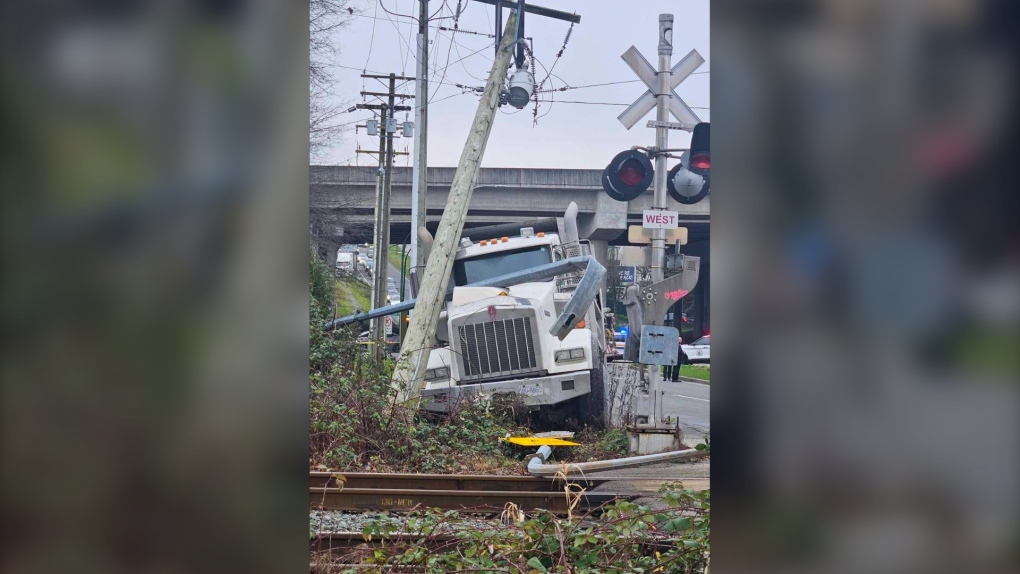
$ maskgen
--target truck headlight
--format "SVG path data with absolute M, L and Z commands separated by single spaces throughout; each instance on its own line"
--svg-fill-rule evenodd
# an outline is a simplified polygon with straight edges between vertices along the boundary
M 427 369 L 425 376 L 425 381 L 445 380 L 450 378 L 450 371 L 448 367 L 440 367 L 432 369 Z
M 580 347 L 578 348 L 573 348 L 556 351 L 554 357 L 556 362 L 561 362 L 585 359 L 585 349 Z

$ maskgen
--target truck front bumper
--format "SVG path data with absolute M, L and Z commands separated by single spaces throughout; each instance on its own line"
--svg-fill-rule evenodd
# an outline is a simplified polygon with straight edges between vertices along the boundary
M 451 406 L 459 401 L 475 398 L 484 400 L 500 394 L 511 395 L 520 400 L 523 404 L 536 409 L 542 406 L 554 405 L 588 394 L 591 388 L 589 371 L 577 371 L 573 372 L 553 374 L 548 376 L 482 383 L 457 385 L 426 389 L 421 392 L 421 409 L 437 412 L 447 412 Z

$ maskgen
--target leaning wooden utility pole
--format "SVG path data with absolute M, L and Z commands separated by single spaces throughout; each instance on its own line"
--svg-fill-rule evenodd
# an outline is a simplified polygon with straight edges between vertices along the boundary
M 445 211 L 442 216 L 426 266 L 417 297 L 417 301 L 393 376 L 393 382 L 408 402 L 419 397 L 431 349 L 433 345 L 440 314 L 459 241 L 472 195 L 473 188 L 491 129 L 513 52 L 514 34 L 517 19 L 515 12 L 511 12 L 472 125 L 452 182 Z

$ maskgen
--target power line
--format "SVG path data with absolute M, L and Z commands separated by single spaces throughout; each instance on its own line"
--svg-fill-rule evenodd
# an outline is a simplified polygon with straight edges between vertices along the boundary
M 402 14 L 398 12 L 394 12 L 389 10 L 382 4 L 383 9 L 389 14 L 398 17 L 407 18 L 416 23 L 420 23 L 420 19 L 414 16 Z M 428 17 L 428 21 L 448 19 L 453 16 L 451 16 L 436 18 L 436 15 L 440 13 L 443 8 L 449 8 L 446 0 L 443 3 L 437 11 Z M 383 0 L 378 0 L 381 5 Z
M 459 60 L 455 63 L 460 63 L 462 68 L 471 78 L 477 81 L 485 82 L 485 79 L 477 77 L 471 73 L 463 62 L 464 57 L 462 55 L 459 48 L 469 49 L 469 48 L 457 42 L 451 37 L 451 40 L 454 44 L 454 48 L 458 53 Z M 486 58 L 491 61 L 492 58 L 486 54 Z
M 407 43 L 409 50 L 409 56 L 412 51 L 410 47 L 411 42 L 414 41 L 415 45 L 414 51 L 415 55 L 415 60 L 417 63 L 417 43 L 415 34 L 418 31 L 416 26 L 409 26 L 408 32 Z M 402 70 L 402 74 L 406 75 L 406 61 Z M 416 0 L 411 0 L 412 11 L 413 11 L 413 7 Z
M 377 19 L 377 14 L 379 4 L 376 4 L 375 8 L 375 12 L 376 16 L 373 16 L 373 21 L 371 37 L 370 42 L 370 46 L 366 60 L 365 66 L 366 70 L 369 62 L 374 44 L 375 23 Z
M 466 34 L 485 36 L 489 38 L 495 38 L 494 34 L 467 30 L 463 29 L 457 29 L 458 32 Z M 389 20 L 389 18 L 386 19 L 362 14 L 353 14 L 352 17 L 362 18 L 374 20 Z M 448 27 L 439 25 L 430 25 L 429 28 L 435 30 L 440 30 L 447 31 L 453 29 Z M 401 13 L 400 16 L 404 16 Z
M 390 12 L 382 3 L 382 0 L 378 0 L 377 5 L 382 6 L 387 15 L 387 19 L 393 26 L 401 42 L 407 47 L 406 53 L 399 42 L 398 45 L 399 51 L 400 49 L 402 66 L 401 74 L 403 75 L 406 71 L 406 67 L 409 54 L 411 50 L 409 43 L 403 36 L 403 34 L 396 22 L 388 15 L 395 13 Z M 399 16 L 401 14 L 395 14 Z
M 383 74 L 385 72 L 374 70 L 370 70 L 366 68 L 358 68 L 350 66 L 336 64 L 335 67 L 340 68 L 362 72 L 366 73 Z
M 572 21 L 566 33 L 561 49 L 557 53 L 553 63 L 547 71 L 547 75 L 538 85 L 538 91 L 540 91 L 552 74 L 552 70 L 554 70 L 566 48 L 572 33 L 574 24 Z M 534 60 L 534 56 L 532 53 L 532 57 Z
M 463 34 L 476 35 L 483 36 L 491 39 L 495 39 L 495 35 L 490 33 L 486 33 L 467 30 L 456 28 L 456 29 L 443 26 L 434 27 L 434 29 L 445 31 L 456 31 Z
M 452 65 L 462 61 L 475 55 L 491 48 L 491 46 L 487 44 L 487 45 L 449 64 L 449 54 L 447 61 L 448 63 L 444 66 L 443 71 L 444 75 L 443 77 L 445 80 L 445 74 L 447 69 Z M 440 80 L 440 87 L 442 86 L 443 80 Z M 430 98 L 430 103 L 432 97 L 436 97 L 434 93 Z M 438 86 L 437 89 L 438 92 Z
M 581 101 L 559 100 L 548 100 L 549 103 L 564 103 L 581 104 L 594 105 L 617 106 L 629 106 L 632 104 L 621 103 L 603 102 Z M 710 110 L 710 107 L 692 106 L 687 106 L 693 109 Z
M 560 91 L 565 91 L 575 89 L 579 89 L 612 85 L 640 82 L 641 80 L 638 79 L 634 80 L 629 80 L 609 82 L 578 86 L 572 86 L 566 85 L 559 88 L 543 90 L 539 90 L 539 93 L 546 93 Z
M 629 80 L 601 83 L 577 86 L 566 85 L 560 88 L 544 90 L 539 90 L 539 93 L 546 93 L 558 91 L 563 91 L 588 88 L 631 83 L 641 82 L 643 80 L 637 79 Z M 703 72 L 695 72 L 691 75 L 709 73 L 709 71 L 705 71 Z
M 446 63 L 442 70 L 442 76 L 436 89 L 432 96 L 428 97 L 430 102 L 431 100 L 442 86 L 445 80 L 450 63 L 450 58 L 452 50 L 453 44 L 453 39 L 455 32 L 450 34 Z M 438 48 L 438 41 L 437 46 Z

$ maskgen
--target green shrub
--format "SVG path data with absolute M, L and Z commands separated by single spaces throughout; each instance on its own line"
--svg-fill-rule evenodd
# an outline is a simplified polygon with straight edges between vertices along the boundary
M 464 525 L 459 512 L 426 510 L 411 513 L 405 521 L 377 520 L 368 524 L 363 532 L 366 539 L 387 538 L 388 544 L 381 548 L 354 548 L 339 556 L 344 562 L 378 565 L 381 571 L 393 566 L 417 567 L 427 572 L 480 571 L 608 573 L 684 573 L 705 571 L 710 556 L 710 491 L 687 491 L 678 483 L 663 485 L 660 494 L 667 508 L 658 510 L 626 501 L 619 501 L 608 506 L 600 517 L 590 515 L 561 518 L 544 511 L 506 519 L 498 529 L 485 529 Z M 437 545 L 435 535 L 453 533 L 457 541 Z
M 522 434 L 527 431 L 514 424 L 512 411 L 497 404 L 464 403 L 455 406 L 449 414 L 438 416 L 426 415 L 413 408 L 398 404 L 398 394 L 390 384 L 393 362 L 389 360 L 377 361 L 366 351 L 367 347 L 356 344 L 357 326 L 350 326 L 331 332 L 323 331 L 322 326 L 331 315 L 331 291 L 321 289 L 322 281 L 334 279 L 313 255 L 311 262 L 310 288 L 313 292 L 309 318 L 310 356 L 310 460 L 313 465 L 348 471 L 360 470 L 406 472 L 494 472 L 519 471 L 517 462 L 502 455 L 500 438 L 510 434 Z

